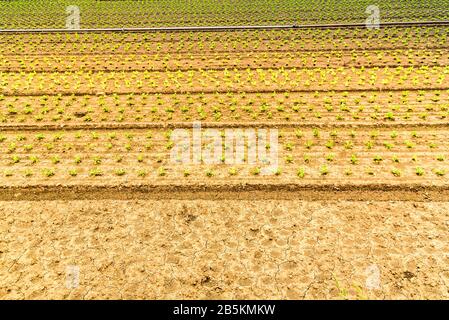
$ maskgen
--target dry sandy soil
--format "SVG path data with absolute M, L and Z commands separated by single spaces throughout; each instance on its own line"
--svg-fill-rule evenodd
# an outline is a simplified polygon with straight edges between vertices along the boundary
M 449 202 L 379 201 L 368 201 L 236 200 L 78 200 L 74 201 L 0 201 L 0 299 L 36 299 L 40 298 L 63 299 L 283 299 L 364 299 L 419 299 L 426 298 L 449 299 Z

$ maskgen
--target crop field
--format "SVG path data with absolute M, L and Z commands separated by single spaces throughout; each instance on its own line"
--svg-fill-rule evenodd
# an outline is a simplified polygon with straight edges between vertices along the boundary
M 21 298 L 272 299 L 449 298 L 448 212 L 449 200 L 449 23 L 436 25 L 390 26 L 377 29 L 357 27 L 180 31 L 0 32 L 0 295 L 2 299 Z M 161 1 L 79 1 L 82 28 L 261 25 L 364 23 L 370 1 L 333 1 L 324 8 L 321 1 L 188 1 L 165 0 Z M 0 1 L 0 29 L 65 29 L 65 8 L 71 1 Z M 449 21 L 449 1 L 381 1 L 381 22 Z M 81 266 L 80 287 L 66 289 L 66 266 Z M 365 288 L 365 270 L 373 266 L 383 275 L 380 286 Z M 229 132 L 244 140 L 244 154 L 238 153 Z
M 449 158 L 447 120 L 449 116 L 449 82 L 448 27 L 391 28 L 375 31 L 365 29 L 307 30 L 300 32 L 293 30 L 187 33 L 161 33 L 49 34 L 1 35 L 2 61 L 0 65 L 1 101 L 0 167 L 3 185 L 64 184 L 120 184 L 124 183 L 189 185 L 198 184 L 268 183 L 273 184 L 374 184 L 381 181 L 390 184 L 407 183 L 445 185 Z M 224 138 L 227 128 L 261 128 L 276 128 L 279 147 L 279 167 L 273 176 L 259 175 L 261 168 L 243 161 L 242 165 L 230 166 L 223 151 L 219 163 L 181 164 L 171 158 L 173 145 L 172 133 L 175 128 L 193 129 L 192 122 L 201 122 L 204 127 L 217 129 Z M 203 131 L 202 150 L 209 150 L 214 142 Z M 255 139 L 246 143 L 248 149 L 260 147 Z M 222 138 L 220 146 L 224 151 L 232 147 Z M 269 141 L 265 139 L 265 148 L 269 151 Z
M 53 0 L 49 1 L 43 0 L 24 1 L 20 0 L 4 1 L 0 1 L 2 8 L 0 15 L 0 29 L 51 28 L 65 28 L 66 21 L 65 10 L 67 6 L 76 4 L 80 9 L 84 28 L 144 27 L 191 26 L 250 25 L 318 24 L 331 23 L 363 23 L 367 16 L 365 12 L 368 6 L 373 5 L 371 1 L 365 0 L 322 1 L 316 0 L 256 0 L 252 1 L 240 0 L 192 0 L 188 1 L 170 0 L 144 1 L 140 0 L 109 1 L 99 0 L 95 1 L 87 0 Z M 413 0 L 407 1 L 385 0 L 378 4 L 381 11 L 383 21 L 425 21 L 448 20 L 449 16 L 447 9 L 449 5 L 449 0 Z

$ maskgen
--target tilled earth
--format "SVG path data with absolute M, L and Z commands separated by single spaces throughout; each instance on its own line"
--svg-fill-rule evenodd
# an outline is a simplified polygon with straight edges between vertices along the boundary
M 449 212 L 449 202 L 377 201 L 368 201 L 232 200 L 101 200 L 95 201 L 80 200 L 76 201 L 0 201 L 0 298 L 5 299 L 105 299 L 320 299 L 449 299 L 449 294 Z

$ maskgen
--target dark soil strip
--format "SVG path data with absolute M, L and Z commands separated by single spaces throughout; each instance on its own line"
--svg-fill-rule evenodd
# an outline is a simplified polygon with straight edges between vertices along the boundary
M 300 25 L 284 25 L 240 26 L 225 26 L 183 27 L 166 27 L 144 28 L 107 28 L 85 29 L 13 29 L 0 30 L 0 33 L 76 33 L 99 32 L 171 32 L 224 31 L 258 30 L 289 29 L 325 29 L 348 28 L 366 28 L 366 23 L 353 23 L 351 24 L 322 24 Z M 449 25 L 449 21 L 429 21 L 421 22 L 413 21 L 411 22 L 385 22 L 380 24 L 380 28 L 391 27 L 429 26 L 442 26 Z
M 296 122 L 204 122 L 200 121 L 201 127 L 206 128 L 321 128 L 325 129 L 336 128 L 368 128 L 366 129 L 375 128 L 404 128 L 408 129 L 431 128 L 449 128 L 449 121 L 435 122 L 397 122 L 393 121 L 387 122 L 351 122 L 316 123 Z M 125 123 L 121 122 L 105 123 L 101 122 L 97 123 L 52 124 L 0 124 L 0 132 L 9 131 L 49 131 L 60 130 L 64 131 L 83 130 L 109 130 L 114 129 L 118 130 L 147 129 L 189 129 L 193 128 L 193 122 L 178 122 L 168 123 L 162 121 L 158 122 L 136 123 L 138 122 Z
M 140 95 L 145 94 L 150 95 L 154 95 L 158 94 L 163 95 L 192 94 L 220 94 L 233 93 L 238 94 L 243 92 L 246 93 L 271 93 L 276 92 L 277 94 L 282 93 L 327 93 L 331 91 L 335 93 L 348 92 L 397 92 L 408 91 L 412 92 L 423 91 L 440 91 L 449 90 L 449 88 L 446 84 L 439 87 L 435 85 L 427 87 L 406 87 L 374 88 L 359 88 L 345 89 L 327 88 L 319 89 L 315 88 L 298 90 L 289 88 L 289 89 L 278 88 L 268 89 L 251 89 L 243 87 L 238 89 L 222 90 L 207 89 L 171 90 L 139 91 L 125 91 L 121 92 L 113 91 L 88 91 L 66 92 L 57 92 L 55 95 L 48 92 L 33 92 L 29 93 L 17 92 L 3 92 L 0 88 L 0 93 L 5 97 L 39 97 L 44 95 L 51 96 L 61 95 L 62 96 L 83 96 L 88 95 L 93 96 L 110 95 L 114 94 L 121 95 L 130 95 L 128 94 Z M 58 73 L 65 73 L 63 72 L 55 72 Z
M 209 200 L 299 200 L 312 201 L 327 200 L 370 201 L 414 201 L 419 202 L 440 201 L 449 201 L 449 186 L 397 185 L 380 184 L 372 185 L 311 185 L 289 184 L 252 184 L 190 185 L 179 185 L 86 185 L 72 186 L 56 185 L 52 186 L 44 185 L 34 186 L 0 187 L 0 201 L 30 201 L 53 200 L 97 200 L 101 199 L 122 200 L 158 200 L 165 199 L 188 200 L 196 199 Z

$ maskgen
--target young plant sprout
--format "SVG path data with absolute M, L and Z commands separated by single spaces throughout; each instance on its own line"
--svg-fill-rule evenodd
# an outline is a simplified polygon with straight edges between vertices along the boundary
M 323 177 L 324 176 L 329 174 L 329 169 L 327 165 L 324 165 L 320 167 L 320 173 Z
M 299 168 L 297 172 L 297 176 L 300 178 L 304 178 L 305 176 L 305 169 L 303 168 Z
M 423 168 L 421 167 L 416 167 L 415 170 L 416 175 L 421 176 L 423 176 L 425 172 Z

